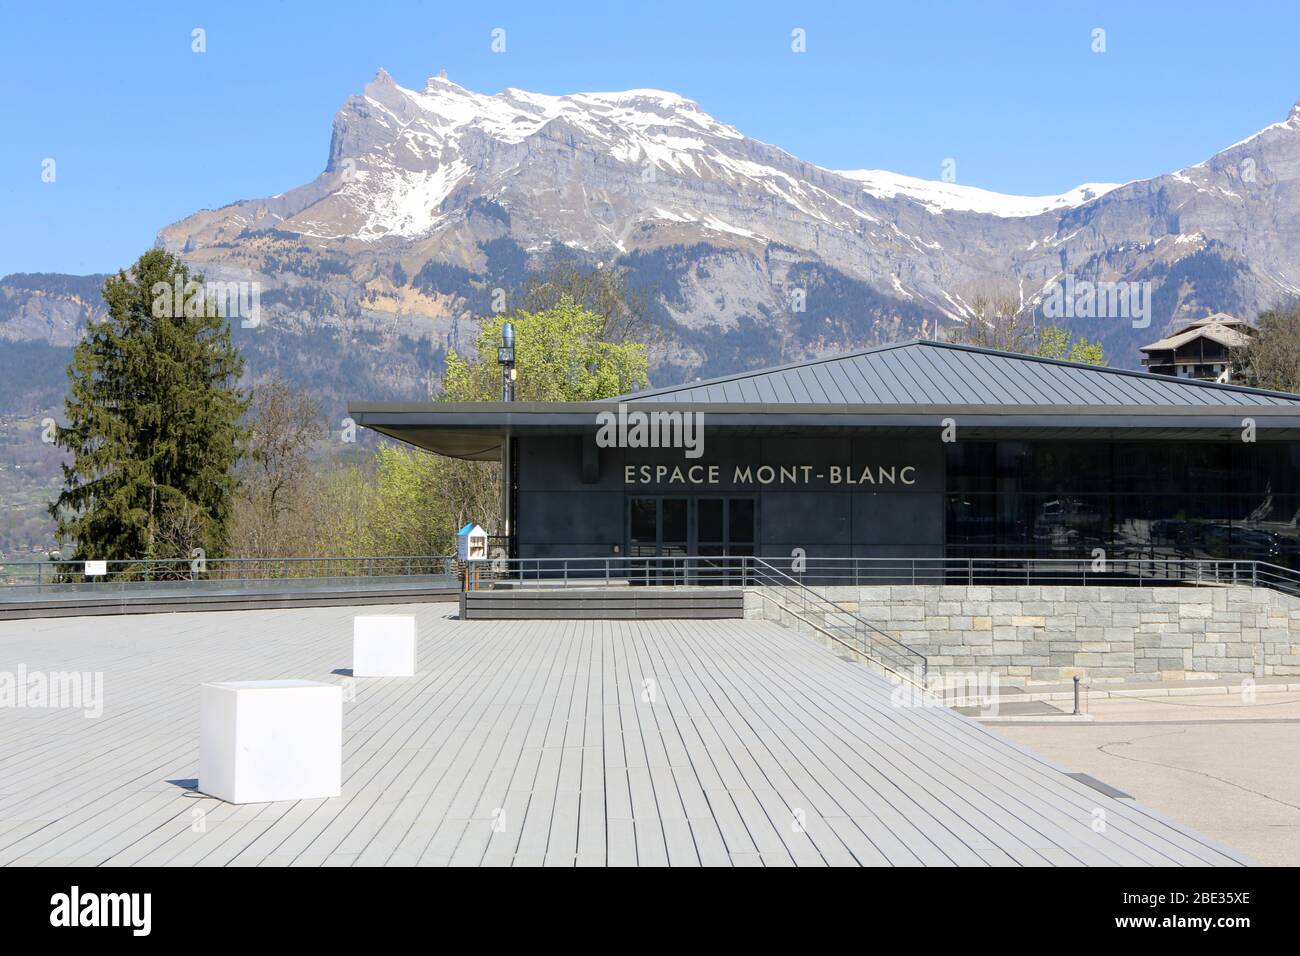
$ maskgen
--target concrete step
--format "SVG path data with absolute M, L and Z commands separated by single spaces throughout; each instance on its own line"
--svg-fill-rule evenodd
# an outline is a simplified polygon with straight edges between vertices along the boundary
M 587 588 L 549 588 L 468 591 L 461 599 L 462 618 L 470 620 L 503 619 L 602 619 L 739 618 L 744 617 L 744 593 L 738 588 L 641 587 Z

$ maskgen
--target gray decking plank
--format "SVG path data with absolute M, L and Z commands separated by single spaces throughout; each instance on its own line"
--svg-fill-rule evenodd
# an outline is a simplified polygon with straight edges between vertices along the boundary
M 197 683 L 210 680 L 297 677 L 337 682 L 350 659 L 352 609 L 346 607 L 0 622 L 0 669 L 82 670 L 105 674 L 105 714 L 91 721 L 72 711 L 0 711 L 0 864 L 175 865 L 916 865 L 1235 864 L 1240 856 L 1139 805 L 1098 794 L 1038 757 L 948 709 L 893 707 L 888 682 L 777 625 L 740 619 L 448 621 L 445 604 L 390 608 L 419 619 L 419 674 L 409 679 L 356 680 L 357 696 L 345 704 L 342 797 L 236 807 L 184 792 L 197 770 Z M 1091 828 L 1094 807 L 1107 813 L 1105 833 Z M 194 808 L 205 810 L 203 832 L 191 828 Z

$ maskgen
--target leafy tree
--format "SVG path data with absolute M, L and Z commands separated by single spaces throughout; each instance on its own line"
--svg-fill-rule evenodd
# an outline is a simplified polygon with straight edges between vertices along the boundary
M 63 469 L 64 488 L 50 508 L 60 539 L 75 541 L 74 560 L 188 556 L 187 547 L 202 547 L 211 555 L 221 554 L 226 546 L 235 482 L 233 467 L 238 457 L 246 399 L 236 385 L 245 367 L 219 309 L 194 297 L 203 282 L 168 252 L 151 249 L 130 268 L 106 279 L 102 291 L 109 315 L 89 328 L 74 352 L 65 407 L 67 424 L 56 431 L 56 443 L 74 457 Z M 185 301 L 172 303 L 171 290 L 183 290 Z
M 1038 343 L 1034 354 L 1044 357 L 1100 366 L 1107 366 L 1101 341 L 1093 343 L 1082 337 L 1075 339 L 1068 329 L 1052 326 L 1042 326 L 1038 332 Z
M 605 337 L 606 323 L 600 316 L 580 306 L 565 293 L 553 307 L 537 312 L 522 311 L 484 318 L 479 327 L 476 358 L 467 359 L 450 350 L 447 356 L 442 398 L 451 401 L 491 401 L 500 399 L 500 368 L 495 360 L 504 322 L 510 321 L 515 327 L 517 380 L 516 396 L 519 401 L 594 401 L 629 392 L 648 384 L 648 362 L 644 344 L 630 341 L 612 342 Z
M 1082 337 L 1075 339 L 1068 329 L 1055 326 L 1037 326 L 1031 308 L 1021 302 L 1018 295 L 998 291 L 980 293 L 973 297 L 966 322 L 953 333 L 951 341 L 990 349 L 1103 366 L 1107 365 L 1101 343 L 1093 343 Z
M 981 292 L 972 298 L 966 321 L 949 336 L 951 341 L 978 347 L 1025 354 L 1033 354 L 1037 338 L 1032 312 L 1021 303 L 1018 296 L 1003 292 Z
M 602 265 L 593 270 L 582 269 L 575 263 L 566 261 L 557 264 L 544 274 L 530 278 L 525 289 L 524 310 L 528 312 L 544 312 L 558 307 L 566 297 L 586 310 L 601 317 L 602 323 L 601 338 L 609 342 L 656 341 L 662 331 L 653 325 L 645 295 L 628 287 L 626 268 Z
M 309 456 L 314 442 L 325 433 L 318 402 L 307 394 L 295 390 L 283 382 L 273 381 L 256 385 L 252 392 L 246 431 L 246 442 L 239 470 L 240 487 L 235 512 L 233 544 L 242 556 L 269 556 L 301 553 L 308 544 L 303 533 L 309 529 L 303 513 L 311 471 Z
M 367 506 L 367 528 L 371 553 L 416 555 L 453 553 L 455 547 L 453 519 L 449 513 L 449 483 L 443 480 L 446 476 L 445 459 L 409 447 L 390 445 L 377 449 L 374 460 L 376 479 L 374 492 Z
M 312 492 L 307 513 L 311 522 L 310 554 L 321 556 L 354 556 L 374 553 L 367 533 L 370 525 L 369 504 L 373 499 L 373 466 L 370 462 L 356 463 L 349 462 L 329 470 L 310 485 Z
M 1258 331 L 1246 347 L 1234 351 L 1233 362 L 1240 370 L 1245 384 L 1255 387 L 1290 392 L 1300 392 L 1300 306 L 1294 305 L 1286 308 L 1269 310 L 1260 314 L 1257 320 Z
M 509 320 L 515 327 L 517 380 L 515 393 L 519 401 L 595 401 L 630 392 L 648 384 L 647 345 L 624 337 L 612 329 L 609 318 L 581 305 L 569 292 L 561 292 L 551 306 L 535 311 L 519 310 L 509 316 L 493 316 L 481 320 L 474 358 L 464 358 L 450 351 L 440 399 L 448 401 L 492 401 L 500 399 L 500 366 L 495 362 L 503 324 Z M 498 527 L 500 500 L 500 469 L 497 463 L 446 459 L 419 453 L 419 468 L 434 472 L 424 501 L 437 500 L 446 513 L 435 519 L 442 523 L 444 537 L 450 549 L 456 529 L 471 519 L 490 529 Z M 380 483 L 386 481 L 381 464 Z
M 341 464 L 305 482 L 296 477 L 311 468 L 305 453 L 315 412 L 282 386 L 259 386 L 254 390 L 247 453 L 242 465 L 235 536 L 240 552 L 252 555 L 303 554 L 330 556 L 450 554 L 454 551 L 456 530 L 472 519 L 490 529 L 499 528 L 500 464 L 447 458 L 395 443 L 380 446 L 367 461 Z M 606 339 L 610 327 L 604 317 L 562 294 L 555 305 L 535 312 L 520 311 L 509 317 L 516 327 L 518 397 L 524 401 L 583 401 L 611 397 L 645 385 L 648 378 L 644 344 Z M 496 359 L 504 315 L 481 320 L 475 358 L 450 355 L 440 399 L 451 401 L 499 400 L 500 372 Z

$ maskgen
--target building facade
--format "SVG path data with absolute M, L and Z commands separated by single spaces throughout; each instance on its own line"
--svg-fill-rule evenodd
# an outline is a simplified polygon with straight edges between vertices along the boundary
M 1150 373 L 1200 380 L 1230 382 L 1234 377 L 1234 352 L 1247 346 L 1256 329 L 1247 321 L 1222 313 L 1216 313 L 1201 320 L 1185 325 L 1170 335 L 1140 349 L 1144 355 L 1142 363 Z
M 359 424 L 441 454 L 507 462 L 510 555 L 525 558 L 679 555 L 805 555 L 824 558 L 1091 557 L 1100 549 L 1108 558 L 1254 559 L 1300 569 L 1300 396 L 1061 362 L 944 343 L 913 342 L 592 403 L 512 403 L 353 405 L 349 411 Z

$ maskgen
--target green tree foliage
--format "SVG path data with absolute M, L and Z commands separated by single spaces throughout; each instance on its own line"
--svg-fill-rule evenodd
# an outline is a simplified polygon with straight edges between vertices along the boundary
M 374 461 L 375 477 L 374 493 L 367 505 L 368 554 L 446 554 L 451 544 L 447 532 L 450 522 L 445 514 L 446 502 L 433 456 L 414 449 L 395 446 L 377 448 Z
M 648 363 L 645 344 L 633 341 L 612 342 L 605 337 L 606 320 L 577 304 L 571 296 L 564 294 L 553 307 L 538 312 L 518 311 L 512 314 L 482 318 L 477 339 L 477 356 L 470 359 L 449 350 L 441 398 L 450 401 L 491 401 L 500 399 L 500 368 L 495 360 L 504 322 L 509 321 L 515 326 L 518 401 L 594 401 L 629 392 L 648 384 Z
M 1099 366 L 1107 366 L 1101 341 L 1093 343 L 1082 337 L 1075 339 L 1068 329 L 1052 326 L 1039 327 L 1037 347 L 1033 354 L 1043 357 Z
M 238 457 L 246 401 L 237 384 L 244 367 L 224 318 L 205 307 L 154 309 L 162 287 L 194 291 L 202 276 L 191 277 L 184 265 L 163 250 L 150 250 L 129 269 L 105 280 L 102 293 L 109 312 L 105 320 L 92 325 L 74 351 L 65 406 L 67 424 L 57 430 L 56 442 L 74 457 L 63 469 L 64 489 L 49 509 L 57 521 L 59 539 L 75 542 L 72 558 L 127 559 L 189 555 L 190 548 L 201 547 L 214 557 L 225 550 L 235 485 L 233 466 Z
M 583 269 L 573 262 L 561 262 L 542 274 L 529 279 L 526 287 L 523 308 L 529 312 L 542 312 L 558 307 L 566 296 L 587 311 L 599 316 L 602 321 L 601 339 L 618 343 L 630 341 L 653 342 L 660 338 L 662 330 L 655 326 L 651 318 L 646 297 L 641 291 L 631 289 L 627 281 L 628 271 L 625 267 L 602 266 L 592 270 Z
M 1233 359 L 1246 385 L 1255 387 L 1296 393 L 1300 393 L 1300 305 L 1281 309 L 1272 309 L 1260 314 L 1257 320 L 1258 331 L 1246 347 L 1235 351 Z
M 280 385 L 265 382 L 254 389 L 233 541 L 239 553 L 251 556 L 299 555 L 332 556 L 453 554 L 457 529 L 472 520 L 493 531 L 499 527 L 500 469 L 498 462 L 448 458 L 396 443 L 384 443 L 366 460 L 338 464 L 322 472 L 313 469 L 309 450 L 321 431 L 318 407 Z M 509 317 L 516 327 L 518 398 L 525 401 L 586 401 L 615 396 L 647 384 L 646 346 L 630 341 L 610 342 L 607 317 L 577 305 L 572 296 L 560 295 L 556 305 L 534 312 L 520 311 Z M 496 358 L 504 316 L 482 319 L 474 359 L 450 355 L 440 399 L 451 401 L 499 400 L 500 370 Z M 620 314 L 616 305 L 607 303 L 611 314 Z

